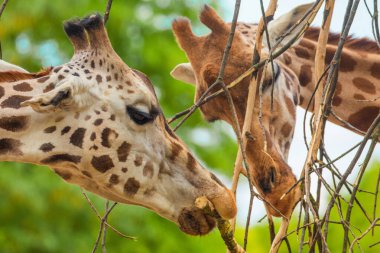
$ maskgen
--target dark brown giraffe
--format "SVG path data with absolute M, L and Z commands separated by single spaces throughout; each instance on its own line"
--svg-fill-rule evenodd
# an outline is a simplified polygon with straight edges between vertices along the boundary
M 161 111 L 151 83 L 144 74 L 127 66 L 112 48 L 101 15 L 92 15 L 81 20 L 65 22 L 64 28 L 74 47 L 74 55 L 68 63 L 33 74 L 3 62 L 0 65 L 10 71 L 0 72 L 0 160 L 23 162 L 47 165 L 66 181 L 79 186 L 100 196 L 118 202 L 143 206 L 178 224 L 184 232 L 194 235 L 207 234 L 214 226 L 214 220 L 195 207 L 194 202 L 199 196 L 206 196 L 224 218 L 235 217 L 236 209 L 233 195 L 216 177 L 200 165 L 183 143 L 169 128 Z
M 261 159 L 264 147 L 260 126 L 257 119 L 252 122 L 251 131 L 255 138 L 247 147 L 248 161 L 253 170 L 253 182 L 264 198 L 289 218 L 295 205 L 300 199 L 300 192 L 297 188 L 283 199 L 279 199 L 294 183 L 296 179 L 287 163 L 287 158 L 294 131 L 297 105 L 306 108 L 314 87 L 315 77 L 313 73 L 314 69 L 314 60 L 319 28 L 310 28 L 300 43 L 295 45 L 275 61 L 274 79 L 274 106 L 272 112 L 270 108 L 271 78 L 273 73 L 265 73 L 267 78 L 264 82 L 263 100 L 263 121 L 268 147 L 265 152 L 271 156 L 273 160 Z M 343 51 L 338 84 L 333 103 L 333 111 L 342 119 L 348 122 L 361 131 L 366 131 L 379 112 L 380 104 L 380 87 L 379 82 L 380 74 L 380 59 L 376 43 L 365 39 L 355 39 L 351 38 Z M 200 17 L 201 22 L 211 29 L 211 33 L 205 36 L 199 37 L 192 34 L 189 20 L 181 18 L 173 21 L 173 30 L 179 44 L 187 55 L 190 63 L 181 63 L 172 71 L 172 75 L 177 79 L 196 85 L 195 101 L 216 79 L 231 25 L 226 23 L 207 5 L 202 11 Z M 225 71 L 224 79 L 227 85 L 245 72 L 251 65 L 257 25 L 253 24 L 238 23 L 237 29 Z M 290 27 L 297 22 L 309 6 L 303 5 L 271 22 L 269 26 L 270 38 L 273 44 Z M 229 111 L 227 101 L 224 96 L 220 95 L 200 108 L 206 120 L 212 121 L 220 119 L 232 124 L 232 116 Z M 246 108 L 249 78 L 245 78 L 243 81 L 230 90 L 236 107 L 240 126 L 242 127 Z M 330 62 L 336 49 L 339 36 L 334 34 L 330 34 L 326 62 Z M 350 127 L 330 115 L 329 120 L 350 129 Z M 281 227 L 276 240 L 286 231 L 286 224 Z M 279 216 L 278 212 L 268 207 L 270 215 Z M 258 104 L 256 104 L 256 115 L 258 115 Z M 264 42 L 264 51 L 268 49 Z M 278 249 L 272 247 L 273 252 Z M 285 40 L 282 45 L 289 41 Z

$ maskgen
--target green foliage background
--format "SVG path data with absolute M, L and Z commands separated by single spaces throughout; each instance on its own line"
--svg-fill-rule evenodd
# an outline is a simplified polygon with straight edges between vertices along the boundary
M 2 162 L 0 166 L 0 252 L 90 252 L 97 236 L 99 222 L 82 195 L 78 187 L 65 183 L 47 168 L 32 165 Z M 141 70 L 151 78 L 157 90 L 163 110 L 168 117 L 190 106 L 193 100 L 194 89 L 170 78 L 169 72 L 176 64 L 186 61 L 185 56 L 178 47 L 170 30 L 171 21 L 178 16 L 186 16 L 192 19 L 197 28 L 195 32 L 204 32 L 196 19 L 198 11 L 206 1 L 175 1 L 171 0 L 141 1 L 134 0 L 124 1 L 115 0 L 113 6 L 107 28 L 115 50 L 131 67 Z M 0 22 L 0 35 L 4 59 L 32 71 L 39 70 L 41 66 L 58 65 L 68 60 L 72 54 L 72 48 L 62 29 L 62 22 L 73 17 L 82 17 L 94 12 L 104 13 L 106 0 L 58 0 L 54 1 L 44 0 L 18 1 L 10 0 Z M 226 252 L 217 230 L 204 237 L 190 237 L 180 232 L 176 225 L 141 207 L 118 205 L 110 216 L 110 223 L 128 235 L 137 237 L 137 241 L 124 239 L 109 230 L 107 240 L 107 252 Z M 236 151 L 236 145 L 227 128 L 220 123 L 206 124 L 198 112 L 179 129 L 179 134 L 198 156 L 209 168 L 213 168 L 230 177 Z M 265 223 L 251 229 L 249 239 L 249 252 L 267 252 L 269 248 L 269 234 Z M 366 176 L 363 185 L 373 191 L 380 164 L 374 164 L 372 170 Z M 91 194 L 89 195 L 99 210 L 103 210 L 105 201 Z M 331 238 L 329 242 L 334 253 L 340 251 L 341 241 Z M 374 242 L 374 237 L 363 239 L 362 246 L 368 252 L 378 252 L 375 247 L 372 251 L 365 247 Z M 368 225 L 355 211 L 357 226 L 364 230 Z M 373 202 L 373 197 L 360 193 L 360 197 L 369 208 Z M 331 226 L 331 231 L 338 239 L 342 233 L 337 226 Z M 237 238 L 242 244 L 243 236 L 243 228 L 237 228 Z M 208 142 L 194 140 L 195 133 L 200 133 Z M 292 239 L 292 248 L 297 249 L 297 240 L 294 235 Z M 293 228 L 297 219 L 293 219 Z

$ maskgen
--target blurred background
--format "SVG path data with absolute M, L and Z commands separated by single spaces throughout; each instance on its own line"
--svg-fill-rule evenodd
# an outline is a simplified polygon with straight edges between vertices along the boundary
M 99 223 L 77 186 L 67 184 L 46 167 L 12 163 L 0 163 L 0 252 L 91 252 L 98 233 Z M 192 105 L 194 88 L 171 78 L 169 73 L 176 64 L 186 61 L 186 57 L 177 45 L 171 31 L 171 22 L 175 17 L 186 16 L 191 19 L 197 34 L 204 34 L 208 32 L 204 26 L 200 25 L 197 16 L 203 4 L 208 3 L 215 7 L 224 19 L 230 21 L 232 17 L 234 0 L 206 1 L 196 0 L 178 1 L 170 0 L 122 1 L 114 0 L 107 28 L 112 43 L 116 51 L 129 66 L 147 74 L 154 84 L 165 114 L 168 118 Z M 30 71 L 37 71 L 43 66 L 59 65 L 69 60 L 73 52 L 72 48 L 62 29 L 62 22 L 73 17 L 82 17 L 94 12 L 104 13 L 107 0 L 55 0 L 10 0 L 0 20 L 0 36 L 4 60 L 20 65 Z M 137 241 L 126 240 L 109 230 L 107 240 L 107 252 L 225 252 L 225 248 L 217 230 L 204 237 L 191 237 L 184 234 L 172 223 L 141 207 L 118 205 L 110 216 L 110 223 L 127 235 L 137 237 Z M 214 171 L 229 185 L 236 154 L 235 137 L 231 128 L 220 122 L 205 124 L 198 111 L 177 132 L 206 166 Z M 248 252 L 268 252 L 270 245 L 266 219 L 258 222 L 265 214 L 261 204 L 255 200 L 252 218 L 252 224 L 249 236 Z M 329 124 L 326 137 L 328 151 L 332 157 L 336 157 L 361 140 L 361 137 Z M 298 123 L 289 159 L 290 164 L 298 176 L 306 156 L 301 127 L 304 111 L 300 109 L 298 113 Z M 237 232 L 237 239 L 242 244 L 249 192 L 245 179 L 242 178 L 238 196 L 239 212 Z M 378 147 L 360 188 L 374 192 L 380 166 L 380 152 Z M 351 31 L 358 36 L 371 36 L 370 17 L 362 2 Z M 243 0 L 239 20 L 256 23 L 260 17 L 258 1 Z M 337 1 L 331 30 L 340 32 L 346 1 Z M 343 232 L 340 226 L 330 225 L 330 231 L 336 237 L 330 237 L 329 245 L 332 252 L 341 251 L 341 241 L 337 240 Z M 375 235 L 366 237 L 360 243 L 365 252 L 380 252 L 380 246 L 367 247 L 380 240 L 380 230 Z M 356 227 L 353 232 L 360 234 L 369 224 L 355 207 L 352 221 Z M 309 1 L 289 0 L 279 2 L 278 15 L 298 5 Z M 361 191 L 358 196 L 366 210 L 372 210 L 374 196 Z M 105 201 L 89 193 L 98 210 L 103 211 Z M 353 156 L 349 156 L 337 164 L 343 172 Z M 293 250 L 298 248 L 297 233 L 290 237 Z M 293 215 L 291 229 L 296 226 L 297 215 Z M 318 27 L 322 20 L 320 15 L 313 24 Z M 331 218 L 339 220 L 335 212 Z M 287 252 L 283 245 L 281 251 Z

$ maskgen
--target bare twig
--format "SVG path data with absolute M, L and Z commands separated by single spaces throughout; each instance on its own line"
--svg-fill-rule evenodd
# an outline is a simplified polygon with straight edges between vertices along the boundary
M 2 5 L 0 9 L 0 20 L 2 15 L 2 14 L 9 0 L 4 0 Z M 2 53 L 1 40 L 0 43 L 0 59 L 2 59 Z
M 357 243 L 367 234 L 368 234 L 377 223 L 379 220 L 380 222 L 380 218 L 376 218 L 378 219 L 375 219 L 367 229 L 358 237 L 354 239 L 350 246 L 350 249 L 349 247 L 350 252 L 353 252 L 353 245 L 354 247 L 355 243 Z
M 137 240 L 137 238 L 136 237 L 128 236 L 122 233 L 115 228 L 111 225 L 108 222 L 104 221 L 104 224 L 112 230 L 117 234 L 122 237 L 128 239 L 133 240 Z M 98 219 L 102 222 L 102 218 L 97 210 L 87 195 L 83 190 L 81 187 L 81 189 L 82 193 L 88 203 L 93 211 L 94 211 Z M 111 207 L 109 212 L 112 211 L 113 207 Z M 112 206 L 114 206 L 118 203 L 114 203 L 114 205 Z
M 113 0 L 108 0 L 107 3 L 106 10 L 104 16 L 104 24 L 106 24 L 109 18 L 111 8 Z

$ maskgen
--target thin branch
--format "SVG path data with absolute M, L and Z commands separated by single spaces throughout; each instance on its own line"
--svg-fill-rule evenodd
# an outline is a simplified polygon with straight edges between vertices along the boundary
M 369 227 L 358 237 L 354 239 L 350 246 L 350 249 L 349 247 L 350 252 L 353 252 L 353 245 L 354 247 L 355 243 L 357 243 L 367 234 L 368 234 L 377 223 L 379 220 L 380 222 L 380 218 L 376 218 L 378 219 L 375 219 Z
M 103 218 L 101 217 L 99 213 L 95 207 L 92 202 L 87 195 L 83 190 L 81 187 L 81 189 L 82 193 L 86 200 L 90 206 L 91 208 L 94 212 L 99 220 L 100 221 L 102 221 Z M 128 236 L 122 233 L 115 228 L 107 222 L 104 222 L 104 224 L 113 230 L 115 233 L 124 238 L 136 241 L 137 239 L 136 237 Z M 116 204 L 117 203 L 114 203 L 114 207 Z M 110 210 L 112 210 L 111 208 Z
M 4 0 L 2 5 L 0 9 L 0 20 L 1 18 L 1 17 L 6 6 L 9 0 Z M 0 43 L 0 59 L 2 59 L 2 53 L 1 40 Z
M 109 18 L 111 8 L 113 0 L 108 0 L 105 13 L 104 16 L 104 24 L 106 24 Z

